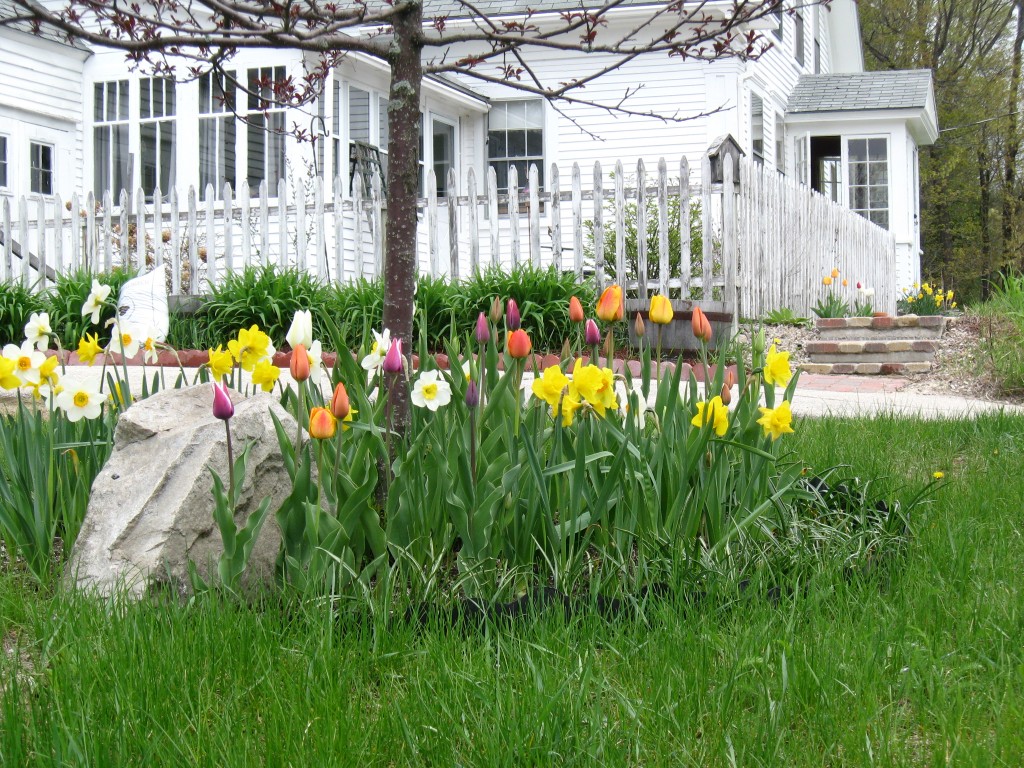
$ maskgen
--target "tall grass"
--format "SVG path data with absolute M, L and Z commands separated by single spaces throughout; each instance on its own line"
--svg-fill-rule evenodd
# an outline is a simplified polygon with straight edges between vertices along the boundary
M 995 287 L 989 300 L 975 309 L 981 320 L 981 329 L 985 339 L 985 349 L 992 369 L 1003 391 L 1014 394 L 1024 394 L 1024 274 L 1007 274 L 1003 278 L 1002 284 Z
M 493 765 L 817 766 L 828 765 L 1021 765 L 1024 758 L 1024 651 L 1019 640 L 1024 598 L 1019 568 L 1024 559 L 1019 503 L 1023 490 L 1024 419 L 992 415 L 973 422 L 922 422 L 899 419 L 801 422 L 793 443 L 797 458 L 816 468 L 847 463 L 850 475 L 888 479 L 894 489 L 918 487 L 940 469 L 948 484 L 914 519 L 915 537 L 899 569 L 850 579 L 831 569 L 810 575 L 777 602 L 760 591 L 725 583 L 697 606 L 653 599 L 611 621 L 589 610 L 568 617 L 553 609 L 513 623 L 455 627 L 435 619 L 422 628 L 396 614 L 342 611 L 339 619 L 325 606 L 245 608 L 211 599 L 182 604 L 153 600 L 118 608 L 69 593 L 37 594 L 10 573 L 0 576 L 0 634 L 9 650 L 0 659 L 0 754 L 5 765 Z

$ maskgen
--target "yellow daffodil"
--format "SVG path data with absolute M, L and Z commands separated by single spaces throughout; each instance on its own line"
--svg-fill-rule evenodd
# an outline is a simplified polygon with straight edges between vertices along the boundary
M 273 357 L 275 350 L 268 335 L 260 330 L 255 323 L 248 330 L 244 329 L 240 330 L 238 338 L 228 342 L 228 348 L 234 360 L 240 364 L 243 370 L 251 372 L 259 361 Z
M 278 380 L 280 375 L 280 369 L 268 360 L 262 360 L 256 364 L 252 373 L 252 383 L 256 386 L 260 386 L 264 392 L 271 392 Z
M 697 412 L 691 421 L 692 426 L 700 428 L 710 423 L 717 436 L 723 436 L 728 428 L 728 408 L 724 404 L 720 396 L 715 396 L 709 401 L 700 401 L 696 403 Z
M 102 354 L 103 350 L 98 341 L 98 332 L 90 336 L 87 332 L 80 340 L 78 345 L 77 352 L 78 358 L 89 365 L 93 365 L 96 357 Z
M 775 386 L 785 386 L 790 380 L 792 376 L 792 372 L 789 361 L 789 352 L 778 352 L 774 343 L 768 351 L 764 369 L 764 379 L 767 384 Z
M 567 428 L 572 425 L 576 411 L 583 405 L 578 396 L 575 396 L 570 393 L 566 393 L 562 398 L 559 406 L 562 419 L 562 426 Z
M 0 388 L 7 389 L 16 389 L 20 387 L 21 382 L 17 375 L 15 375 L 16 365 L 15 361 L 5 357 L 0 357 Z
M 30 385 L 32 389 L 32 394 L 35 399 L 44 399 L 49 397 L 58 386 L 59 377 L 56 370 L 59 361 L 56 356 L 51 356 L 40 366 L 39 371 L 40 377 L 39 381 Z
M 352 429 L 349 425 L 353 420 L 354 415 L 358 414 L 358 410 L 350 407 L 349 411 L 344 418 L 340 420 L 343 432 Z
M 614 379 L 611 369 L 602 369 L 592 364 L 583 365 L 581 360 L 577 358 L 573 371 L 573 377 L 570 387 L 570 396 L 584 399 L 600 416 L 604 417 L 608 408 L 618 409 L 614 388 Z
M 208 365 L 211 374 L 214 380 L 218 381 L 231 372 L 234 364 L 234 359 L 230 351 L 223 350 L 221 345 L 218 345 L 216 349 L 208 349 L 209 360 Z
M 766 436 L 771 435 L 773 441 L 777 439 L 784 434 L 795 432 L 792 428 L 792 414 L 789 401 L 784 401 L 775 408 L 760 407 L 759 409 L 762 415 L 756 422 L 762 426 Z
M 544 370 L 541 376 L 533 381 L 531 389 L 534 395 L 545 402 L 554 409 L 556 409 L 564 391 L 569 386 L 569 380 L 557 365 L 551 365 Z

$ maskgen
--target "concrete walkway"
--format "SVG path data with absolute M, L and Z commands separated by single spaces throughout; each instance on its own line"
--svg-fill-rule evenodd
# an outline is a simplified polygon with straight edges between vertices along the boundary
M 967 418 L 983 413 L 1003 411 L 1010 413 L 1024 414 L 1024 406 L 969 398 L 953 395 L 935 395 L 904 391 L 910 381 L 904 378 L 867 376 L 819 375 L 803 373 L 800 378 L 792 404 L 793 414 L 801 416 L 818 417 L 831 415 L 849 417 L 887 415 L 914 416 L 925 418 Z M 99 381 L 101 367 L 69 366 L 63 377 L 66 385 L 85 380 Z M 143 371 L 142 366 L 128 366 L 128 372 L 133 392 L 140 393 Z M 6 412 L 16 403 L 17 395 L 15 391 L 0 391 L 0 412 Z M 173 386 L 180 371 L 176 368 L 163 368 L 163 373 L 167 386 Z M 149 381 L 160 369 L 150 367 L 144 370 Z M 282 369 L 281 382 L 291 382 L 288 370 Z M 185 368 L 190 384 L 197 370 Z M 529 373 L 524 379 L 524 385 L 529 384 Z

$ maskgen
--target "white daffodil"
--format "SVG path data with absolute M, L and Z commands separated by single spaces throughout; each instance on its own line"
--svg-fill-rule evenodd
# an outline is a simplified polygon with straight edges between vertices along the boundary
M 307 349 L 307 355 L 309 359 L 310 379 L 314 384 L 319 385 L 321 381 L 323 368 L 321 341 L 315 339 Z
M 378 370 L 382 367 L 384 359 L 391 345 L 391 335 L 389 329 L 384 329 L 382 333 L 373 330 L 374 341 L 369 354 L 364 357 L 361 362 L 361 366 L 368 371 L 374 372 Z
M 141 339 L 140 344 L 144 351 L 144 355 L 143 359 L 146 364 L 153 365 L 158 364 L 159 358 L 158 343 L 156 339 L 158 332 L 154 329 L 150 328 L 145 333 L 140 335 Z
M 618 401 L 620 414 L 625 418 L 634 410 L 631 395 L 635 395 L 636 401 L 635 413 L 633 417 L 639 429 L 644 430 L 646 423 L 646 412 L 655 410 L 656 393 L 652 386 L 647 397 L 643 394 L 641 381 L 633 380 L 631 384 L 631 388 L 628 393 L 624 382 L 618 380 L 615 385 L 616 396 Z
M 41 382 L 41 375 L 40 370 L 46 361 L 46 357 L 41 351 L 37 350 L 31 341 L 25 340 L 20 347 L 13 344 L 6 344 L 3 349 L 3 356 L 15 363 L 14 373 L 22 386 L 38 386 Z
M 98 323 L 104 305 L 111 292 L 110 286 L 100 284 L 99 281 L 94 278 L 92 282 L 92 286 L 88 297 L 82 307 L 82 317 L 92 314 L 90 320 L 93 324 Z
M 448 404 L 451 399 L 451 388 L 447 381 L 439 375 L 437 369 L 421 373 L 414 384 L 411 395 L 412 403 L 418 407 L 425 407 L 432 411 L 436 411 L 441 406 Z
M 58 408 L 64 410 L 70 422 L 76 422 L 83 418 L 94 419 L 100 416 L 105 396 L 100 392 L 97 384 L 82 382 L 65 389 L 56 395 L 55 402 Z
M 24 333 L 27 341 L 35 345 L 38 351 L 42 352 L 46 350 L 48 346 L 50 336 L 52 332 L 48 313 L 44 312 L 40 313 L 31 313 L 30 317 L 24 328 Z
M 308 350 L 313 346 L 313 329 L 311 312 L 308 310 L 298 310 L 295 314 L 291 325 L 286 335 L 286 340 L 292 349 L 296 348 L 300 343 Z
M 470 360 L 467 359 L 462 365 L 462 370 L 464 375 L 467 382 L 471 379 L 471 365 Z
M 110 342 L 106 351 L 121 354 L 127 359 L 133 358 L 138 352 L 143 336 L 142 334 L 129 326 L 117 324 L 113 329 Z

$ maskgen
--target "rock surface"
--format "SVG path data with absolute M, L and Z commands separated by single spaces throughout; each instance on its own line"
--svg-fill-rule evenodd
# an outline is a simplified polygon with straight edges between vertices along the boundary
M 139 597 L 156 585 L 169 582 L 182 594 L 188 591 L 188 561 L 193 560 L 203 578 L 216 575 L 216 562 L 222 551 L 220 534 L 213 519 L 212 468 L 228 483 L 225 423 L 212 416 L 212 389 L 209 385 L 162 391 L 135 404 L 122 415 L 116 426 L 112 456 L 94 481 L 87 512 L 69 563 L 68 576 L 77 587 L 106 595 L 121 589 Z M 274 411 L 291 435 L 296 430 L 294 419 L 280 406 L 276 398 L 262 393 L 247 398 L 231 393 L 237 409 L 230 422 L 236 458 L 248 442 L 252 444 L 235 524 L 241 525 L 267 495 L 272 498 L 269 514 L 251 556 L 247 575 L 250 582 L 272 578 L 281 535 L 273 514 L 290 492 L 291 484 L 284 466 L 270 412 Z

